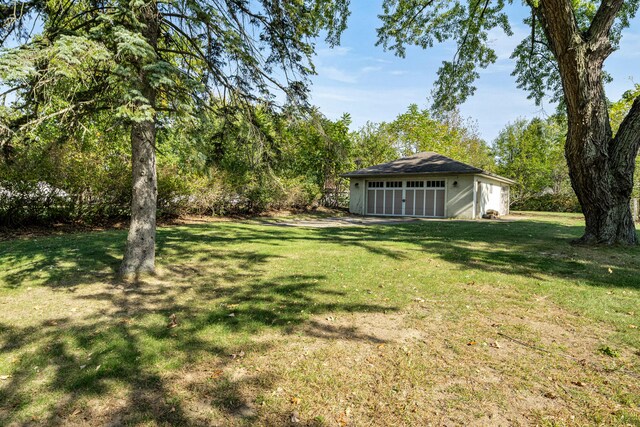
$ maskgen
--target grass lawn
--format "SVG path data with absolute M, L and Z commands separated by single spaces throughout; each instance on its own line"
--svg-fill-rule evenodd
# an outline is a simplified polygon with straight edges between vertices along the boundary
M 640 425 L 640 248 L 585 248 L 567 244 L 582 233 L 583 219 L 577 214 L 527 214 L 514 215 L 514 221 L 426 221 L 361 227 L 309 228 L 269 225 L 259 221 L 207 222 L 158 229 L 158 276 L 133 283 L 120 283 L 114 279 L 126 238 L 126 231 L 108 231 L 0 241 L 0 425 L 268 425 L 347 426 L 374 425 Z

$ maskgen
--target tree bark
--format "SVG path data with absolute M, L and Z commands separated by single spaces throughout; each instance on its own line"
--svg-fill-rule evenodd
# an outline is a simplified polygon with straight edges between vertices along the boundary
M 120 276 L 136 276 L 155 273 L 156 212 L 157 208 L 157 181 L 155 145 L 156 141 L 155 112 L 152 118 L 133 122 L 131 128 L 132 174 L 132 194 L 131 219 L 125 252 L 119 271 Z M 142 33 L 150 45 L 156 49 L 158 36 L 157 13 L 155 1 L 152 1 L 141 10 L 141 21 L 145 23 Z M 144 70 L 142 64 L 136 64 L 138 69 L 140 92 L 151 107 L 155 106 L 157 91 L 152 85 L 147 74 Z M 141 102 L 140 107 L 145 105 Z
M 582 207 L 586 222 L 585 233 L 576 243 L 587 244 L 637 244 L 638 240 L 630 208 L 630 199 L 633 186 L 633 177 L 640 138 L 637 132 L 633 132 L 640 124 L 640 104 L 637 100 L 615 138 L 612 133 L 603 83 L 602 65 L 612 50 L 609 39 L 609 31 L 621 2 L 617 0 L 613 6 L 605 1 L 594 19 L 591 29 L 585 33 L 579 32 L 570 0 L 542 0 L 537 12 L 552 50 L 558 62 L 568 114 L 568 131 L 565 150 L 572 186 Z

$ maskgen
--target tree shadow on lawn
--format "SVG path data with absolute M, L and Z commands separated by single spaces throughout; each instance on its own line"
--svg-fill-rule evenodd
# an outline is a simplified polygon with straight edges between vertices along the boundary
M 316 241 L 320 244 L 336 244 L 351 248 L 361 248 L 372 254 L 399 261 L 409 258 L 407 250 L 419 250 L 434 257 L 468 268 L 535 277 L 543 275 L 577 279 L 593 285 L 638 287 L 639 283 L 630 277 L 640 272 L 640 249 L 627 247 L 589 248 L 572 246 L 568 243 L 582 234 L 583 227 L 542 221 L 524 220 L 508 222 L 448 221 L 427 221 L 357 227 L 316 228 L 261 226 L 238 223 L 212 223 L 158 229 L 157 254 L 159 263 L 172 267 L 187 263 L 196 271 L 199 267 L 192 262 L 206 263 L 223 259 L 244 259 L 241 269 L 247 269 L 266 260 L 260 257 L 272 256 L 263 251 L 255 251 L 255 245 L 286 252 L 293 241 Z M 21 240 L 0 243 L 0 264 L 9 266 L 8 271 L 0 272 L 0 278 L 6 288 L 18 288 L 29 280 L 50 286 L 69 287 L 103 278 L 110 279 L 118 267 L 126 236 L 123 230 L 38 239 L 33 241 Z M 615 275 L 599 274 L 604 262 L 620 273 Z M 240 249 L 233 249 L 238 245 L 246 245 Z
M 545 277 L 571 280 L 592 286 L 640 288 L 640 248 L 623 246 L 601 247 L 574 246 L 570 242 L 583 234 L 583 225 L 566 225 L 548 221 L 527 220 L 507 221 L 458 221 L 444 220 L 383 224 L 361 227 L 338 227 L 314 228 L 266 226 L 251 226 L 244 224 L 225 224 L 225 237 L 219 237 L 219 241 L 231 244 L 239 242 L 281 246 L 295 241 L 316 241 L 320 244 L 335 244 L 349 248 L 365 250 L 369 253 L 393 260 L 401 261 L 418 257 L 410 252 L 417 251 L 434 258 L 438 258 L 464 269 L 485 271 L 532 278 L 541 280 Z M 169 232 L 159 247 L 169 252 L 178 252 L 185 249 L 185 237 L 178 233 Z M 212 231 L 211 225 L 196 225 L 195 242 L 206 243 Z M 609 268 L 616 274 L 611 274 Z
M 256 341 L 252 339 L 261 332 L 284 331 L 304 323 L 297 331 L 318 339 L 342 339 L 378 342 L 374 337 L 309 321 L 311 316 L 329 312 L 389 312 L 399 307 L 350 302 L 342 292 L 322 286 L 328 279 L 321 271 L 266 277 L 265 268 L 282 255 L 264 252 L 263 248 L 278 247 L 282 251 L 297 251 L 296 242 L 316 241 L 330 252 L 334 245 L 366 251 L 376 256 L 401 261 L 425 255 L 452 263 L 462 269 L 489 271 L 512 275 L 569 279 L 596 286 L 639 288 L 638 248 L 583 248 L 570 246 L 567 241 L 580 235 L 582 227 L 535 221 L 487 222 L 440 221 L 342 228 L 298 229 L 240 224 L 209 224 L 158 230 L 158 253 L 166 271 L 166 277 L 124 286 L 113 278 L 126 237 L 124 232 L 92 233 L 33 241 L 3 242 L 0 246 L 0 262 L 11 267 L 4 275 L 4 287 L 18 290 L 26 280 L 57 290 L 96 286 L 96 292 L 70 293 L 76 303 L 100 308 L 82 317 L 50 314 L 49 319 L 23 326 L 18 322 L 0 323 L 0 366 L 6 365 L 11 377 L 0 383 L 0 424 L 23 423 L 34 413 L 38 424 L 80 423 L 127 424 L 149 421 L 169 425 L 208 425 L 206 414 L 196 414 L 184 404 L 200 398 L 206 407 L 225 417 L 237 417 L 239 409 L 249 406 L 242 390 L 248 386 L 268 390 L 275 380 L 266 373 L 239 380 L 215 379 L 205 371 L 196 375 L 208 377 L 203 384 L 186 385 L 192 393 L 186 396 L 175 389 L 176 376 L 195 366 L 209 366 L 213 370 L 224 370 L 239 362 L 231 356 L 250 352 L 265 353 L 278 344 L 270 340 Z M 103 413 L 93 407 L 78 406 L 87 400 L 105 397 Z M 167 328 L 169 315 L 176 314 L 178 327 Z M 609 265 L 617 274 L 606 272 Z
M 114 280 L 91 293 L 71 293 L 70 298 L 82 307 L 96 304 L 100 308 L 80 318 L 52 313 L 48 319 L 29 326 L 20 326 L 20 322 L 0 323 L 0 367 L 4 364 L 11 369 L 9 379 L 0 383 L 0 424 L 29 424 L 29 419 L 37 424 L 50 425 L 84 423 L 106 425 L 116 425 L 152 422 L 161 425 L 210 425 L 207 411 L 218 413 L 217 417 L 253 419 L 256 413 L 242 413 L 252 405 L 242 392 L 247 387 L 261 388 L 266 394 L 274 381 L 270 373 L 265 373 L 243 379 L 215 378 L 210 373 L 233 368 L 241 359 L 232 355 L 266 352 L 276 344 L 272 340 L 254 341 L 255 336 L 264 331 L 284 332 L 306 321 L 310 316 L 327 312 L 373 312 L 394 311 L 394 307 L 375 304 L 350 303 L 343 298 L 343 293 L 322 287 L 325 275 L 283 275 L 262 280 L 263 267 L 272 256 L 241 251 L 228 251 L 214 255 L 207 268 L 181 264 L 167 267 L 164 278 L 153 278 L 125 285 Z M 352 331 L 338 331 L 327 327 L 326 339 L 374 340 L 370 336 Z M 179 388 L 181 374 L 194 375 L 198 380 Z M 66 282 L 80 288 L 87 278 L 82 276 Z M 193 400 L 199 400 L 202 413 L 195 413 L 191 408 Z M 177 326 L 168 328 L 170 314 L 175 314 Z M 49 285 L 56 289 L 61 286 L 58 275 Z M 316 325 L 314 330 L 320 335 L 323 325 Z
M 452 221 L 407 223 L 361 228 L 329 228 L 316 230 L 319 239 L 345 246 L 362 248 L 374 254 L 383 254 L 380 245 L 384 245 L 386 251 L 394 251 L 393 259 L 419 258 L 420 254 L 408 256 L 408 251 L 418 251 L 428 256 L 448 262 L 463 270 L 477 270 L 531 278 L 541 280 L 548 278 L 566 279 L 594 286 L 640 289 L 640 248 L 623 246 L 599 247 L 571 246 L 570 241 L 580 236 L 584 230 L 582 226 L 573 226 L 526 220 L 514 222 L 480 222 Z

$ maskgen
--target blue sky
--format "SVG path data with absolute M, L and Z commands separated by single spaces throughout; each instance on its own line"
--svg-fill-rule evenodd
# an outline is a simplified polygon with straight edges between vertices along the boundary
M 381 1 L 352 0 L 348 30 L 343 34 L 341 46 L 331 49 L 319 42 L 315 63 L 319 74 L 312 78 L 311 99 L 329 119 L 336 119 L 346 112 L 350 113 L 353 121 L 352 128 L 356 129 L 368 122 L 391 121 L 413 103 L 425 108 L 430 105 L 428 97 L 436 77 L 436 72 L 443 60 L 451 59 L 455 48 L 450 44 L 440 45 L 428 50 L 409 48 L 405 59 L 396 57 L 392 52 L 384 52 L 382 47 L 376 47 L 376 29 L 379 25 L 378 15 L 381 11 Z M 461 106 L 462 115 L 476 121 L 480 135 L 488 142 L 492 142 L 502 128 L 509 122 L 521 117 L 529 118 L 553 113 L 556 107 L 547 103 L 537 107 L 515 84 L 515 78 L 510 75 L 513 69 L 513 61 L 509 58 L 514 48 L 529 32 L 521 20 L 528 13 L 524 7 L 513 4 L 509 12 L 514 36 L 509 37 L 499 30 L 492 31 L 490 39 L 499 59 L 495 64 L 480 72 L 481 76 L 476 83 L 477 90 L 474 96 Z M 636 17 L 624 34 L 620 49 L 612 54 L 604 65 L 614 79 L 606 88 L 609 99 L 616 100 L 635 83 L 640 83 L 640 18 Z

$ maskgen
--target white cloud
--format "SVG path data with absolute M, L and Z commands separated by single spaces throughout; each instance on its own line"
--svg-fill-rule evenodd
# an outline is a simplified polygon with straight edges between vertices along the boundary
M 391 121 L 399 114 L 406 110 L 409 104 L 415 103 L 421 106 L 426 106 L 426 96 L 428 91 L 423 88 L 387 89 L 383 87 L 376 87 L 376 89 L 368 89 L 351 87 L 347 88 L 328 85 L 319 85 L 313 87 L 311 96 L 313 104 L 319 106 L 322 112 L 331 119 L 338 119 L 343 113 L 348 112 L 352 118 L 352 129 L 357 129 L 369 121 L 376 122 Z
M 325 58 L 336 57 L 340 57 L 348 55 L 352 51 L 352 47 L 342 46 L 335 46 L 337 47 L 329 48 L 330 47 L 318 49 L 316 53 L 318 57 Z
M 352 84 L 357 82 L 357 76 L 353 74 L 340 69 L 336 67 L 318 67 L 318 75 L 325 78 L 339 82 Z
M 374 72 L 381 71 L 382 69 L 382 67 L 378 66 L 366 66 L 362 68 L 361 68 L 360 72 L 364 74 Z

